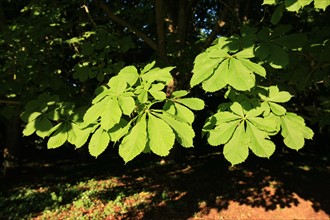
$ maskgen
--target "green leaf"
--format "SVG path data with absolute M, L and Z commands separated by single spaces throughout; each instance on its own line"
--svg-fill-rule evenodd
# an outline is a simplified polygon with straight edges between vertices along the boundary
M 76 148 L 80 148 L 81 147 L 86 143 L 93 128 L 94 127 L 81 128 L 77 125 L 73 123 L 72 127 L 77 137 L 77 138 L 73 144 L 74 144 Z
M 262 6 L 263 5 L 267 4 L 270 5 L 274 5 L 278 3 L 278 0 L 263 0 Z
M 130 128 L 131 124 L 132 121 L 128 122 L 124 119 L 121 118 L 120 122 L 113 127 L 108 131 L 109 135 L 110 135 L 111 141 L 116 142 L 120 140 L 121 138 L 127 134 Z
M 285 6 L 288 11 L 297 12 L 302 8 L 305 7 L 305 6 L 310 4 L 313 0 L 285 0 Z
M 272 86 L 270 87 L 269 88 L 269 98 L 267 100 L 269 101 L 283 103 L 287 102 L 291 99 L 292 95 L 289 92 L 283 91 L 280 92 L 277 86 Z
M 268 136 L 265 132 L 260 130 L 252 124 L 249 122 L 247 122 L 246 127 L 246 136 L 250 141 L 249 147 L 255 155 L 259 156 L 260 157 L 264 157 L 269 158 L 275 151 L 275 144 L 271 141 L 270 141 Z
M 110 142 L 110 138 L 107 132 L 103 128 L 99 127 L 91 137 L 88 147 L 90 155 L 97 157 L 102 153 L 103 153 L 108 146 L 109 142 Z
M 203 100 L 198 98 L 185 98 L 181 99 L 176 99 L 175 101 L 180 103 L 191 109 L 196 110 L 200 110 L 204 109 L 204 107 L 205 105 Z
M 193 139 L 195 135 L 193 128 L 187 123 L 177 120 L 165 113 L 166 114 L 154 114 L 158 117 L 162 119 L 168 124 L 172 127 L 175 132 L 177 141 L 184 147 L 192 147 L 193 145 Z
M 253 72 L 263 77 L 266 77 L 266 71 L 261 65 L 254 63 L 249 60 L 245 59 L 241 59 L 240 57 L 239 61 L 246 67 Z
M 325 11 L 328 6 L 330 5 L 330 1 L 322 0 L 314 0 L 314 7 L 318 9 L 323 9 Z
M 192 71 L 193 73 L 190 83 L 190 86 L 193 87 L 198 84 L 202 82 L 208 78 L 212 75 L 217 65 L 222 61 L 218 59 L 212 59 L 209 57 L 207 52 L 205 52 L 200 54 L 195 58 L 194 65 L 194 67 Z
M 168 67 L 164 68 L 156 68 L 152 69 L 148 72 L 146 74 L 142 75 L 142 79 L 149 82 L 149 83 L 153 83 L 155 81 L 163 82 L 167 84 L 167 83 L 173 79 L 173 78 L 170 72 L 175 67 Z
M 146 103 L 148 100 L 148 91 L 144 90 L 142 90 L 140 94 L 138 96 L 138 100 L 142 103 Z
M 25 136 L 29 136 L 33 134 L 36 130 L 35 125 L 35 121 L 32 121 L 27 124 L 26 125 L 23 131 L 23 135 Z
M 230 107 L 231 111 L 237 115 L 242 116 L 240 117 L 244 117 L 245 113 L 244 115 L 244 110 L 241 104 L 237 102 L 234 102 Z
M 66 141 L 68 137 L 66 123 L 63 123 L 53 134 L 49 139 L 47 143 L 47 147 L 48 149 L 52 149 L 57 148 L 63 145 Z
M 141 74 L 145 74 L 147 72 L 152 68 L 153 68 L 156 62 L 157 61 L 154 61 L 148 64 L 141 70 Z
M 89 124 L 95 122 L 101 115 L 104 110 L 105 103 L 108 101 L 104 99 L 103 100 L 91 106 L 86 112 L 83 118 L 84 122 L 87 124 Z
M 174 91 L 172 94 L 172 96 L 176 98 L 183 97 L 189 94 L 188 91 L 184 90 L 176 90 L 178 91 Z
M 228 60 L 226 60 L 222 62 L 216 70 L 215 70 L 213 75 L 204 81 L 203 80 L 202 86 L 205 91 L 210 92 L 214 92 L 219 90 L 225 87 L 227 83 L 223 77 L 225 71 L 228 71 Z
M 25 122 L 31 122 L 35 120 L 40 116 L 41 116 L 42 113 L 40 112 L 32 112 L 28 117 L 27 121 Z
M 281 19 L 283 15 L 283 11 L 284 13 L 285 8 L 284 4 L 279 4 L 276 8 L 271 18 L 271 22 L 273 25 L 277 25 Z
M 123 114 L 129 116 L 134 110 L 136 106 L 135 103 L 134 99 L 131 97 L 120 96 L 118 99 L 118 103 L 121 109 Z
M 270 51 L 270 55 L 267 59 L 267 60 L 272 67 L 278 69 L 280 69 L 286 67 L 289 63 L 289 58 L 287 52 L 280 47 L 280 46 L 273 44 L 269 44 Z
M 312 139 L 313 135 L 313 131 L 305 125 L 303 118 L 293 113 L 287 113 L 287 114 L 281 117 L 281 126 L 282 130 L 281 134 L 284 138 L 284 141 L 285 145 L 292 149 L 298 150 L 302 148 L 304 145 L 304 139 Z
M 277 131 L 277 126 L 276 121 L 271 118 L 265 117 L 267 118 L 253 117 L 251 118 L 249 118 L 248 121 L 258 128 L 260 130 L 265 131 L 269 133 L 273 133 Z
M 243 162 L 247 159 L 249 152 L 248 144 L 247 144 L 245 131 L 244 130 L 244 123 L 241 123 L 236 129 L 231 139 L 224 145 L 223 154 L 224 152 L 224 157 L 233 165 L 235 165 Z
M 135 84 L 139 77 L 138 71 L 137 71 L 136 67 L 132 66 L 127 66 L 120 70 L 119 74 L 117 75 L 124 79 L 129 85 L 133 86 Z
M 286 109 L 280 105 L 272 102 L 270 102 L 268 103 L 272 112 L 276 115 L 280 116 L 285 114 L 286 113 Z
M 242 122 L 239 121 L 232 121 L 230 122 L 221 124 L 214 129 L 209 131 L 208 138 L 208 143 L 213 146 L 217 146 L 222 144 L 226 144 L 229 141 L 238 125 Z
M 165 92 L 161 91 L 165 86 L 165 85 L 161 83 L 156 83 L 158 84 L 153 84 L 149 90 L 149 93 L 157 100 L 162 100 L 166 99 L 166 95 Z
M 42 116 L 36 120 L 35 123 L 36 133 L 38 136 L 43 138 L 49 135 L 49 131 L 51 130 L 53 126 L 49 119 L 48 118 L 44 116 Z
M 252 47 L 245 48 L 241 51 L 235 54 L 234 56 L 237 58 L 242 59 L 251 58 L 255 57 L 254 52 L 254 46 L 250 46 Z
M 224 112 L 219 112 L 214 115 L 215 119 L 216 117 L 217 125 L 224 123 L 230 122 L 236 120 L 241 120 L 242 118 L 243 117 L 239 116 L 238 115 L 231 112 L 227 112 L 228 111 Z
M 109 80 L 108 85 L 110 87 L 110 91 L 117 93 L 115 94 L 120 94 L 124 92 L 126 90 L 127 84 L 127 79 L 123 77 L 121 77 L 118 75 L 116 76 L 114 76 Z
M 255 75 L 240 62 L 236 59 L 235 58 L 231 58 L 229 63 L 229 67 L 227 72 L 224 72 L 224 74 L 223 78 L 226 79 L 227 83 L 237 90 L 242 91 L 250 90 L 251 88 L 255 86 Z
M 151 151 L 160 156 L 167 156 L 169 153 L 171 148 L 173 147 L 174 143 L 175 136 L 172 129 L 171 128 L 166 122 L 156 117 L 151 114 L 148 114 L 148 132 L 149 144 Z
M 108 98 L 106 103 L 104 107 L 103 105 L 104 110 L 101 115 L 101 126 L 104 130 L 108 130 L 114 126 L 115 124 L 119 123 L 120 119 L 122 115 L 122 112 L 119 106 L 118 101 L 117 99 L 112 98 Z
M 176 103 L 174 103 L 175 108 L 176 112 L 175 115 L 182 120 L 189 123 L 190 124 L 192 124 L 195 118 L 194 113 L 188 108 L 183 105 Z
M 302 48 L 305 44 L 307 42 L 307 38 L 306 34 L 300 33 L 295 33 L 293 34 L 282 36 L 273 40 L 276 43 L 288 49 L 295 49 Z
M 126 163 L 130 161 L 136 157 L 138 155 L 145 149 L 147 141 L 147 129 L 146 116 L 144 113 L 138 120 L 136 124 L 131 130 L 123 139 L 119 147 L 119 154 L 123 159 Z

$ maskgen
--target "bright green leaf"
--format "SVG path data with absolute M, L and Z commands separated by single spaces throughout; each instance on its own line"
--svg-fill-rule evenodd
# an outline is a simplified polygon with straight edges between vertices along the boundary
M 88 147 L 90 155 L 97 157 L 102 153 L 103 153 L 108 146 L 109 142 L 110 142 L 110 138 L 107 132 L 103 128 L 99 127 L 94 133 L 91 137 Z
M 175 136 L 172 129 L 171 128 L 166 122 L 156 117 L 151 114 L 148 114 L 148 130 L 149 146 L 152 151 L 156 154 L 160 156 L 166 156 L 168 155 L 171 148 L 173 147 L 174 143 Z
M 121 109 L 123 114 L 129 116 L 134 110 L 136 106 L 135 103 L 134 99 L 131 97 L 120 96 L 118 99 L 118 103 Z
M 251 88 L 255 86 L 255 75 L 251 73 L 252 72 L 240 62 L 237 59 L 231 58 L 229 64 L 228 72 L 224 72 L 224 74 L 223 78 L 226 79 L 227 83 L 237 90 L 242 91 L 250 90 Z
M 137 70 L 136 67 L 132 66 L 127 66 L 120 70 L 119 74 L 117 75 L 124 79 L 125 79 L 128 84 L 132 86 L 133 85 L 135 84 L 138 79 L 139 75 Z
M 204 107 L 205 105 L 203 100 L 198 98 L 185 98 L 181 99 L 176 99 L 175 101 L 180 103 L 191 109 L 196 110 L 200 110 L 204 109 Z
M 198 84 L 202 82 L 211 76 L 213 73 L 218 64 L 220 63 L 218 59 L 212 59 L 209 57 L 207 52 L 206 52 L 199 54 L 195 59 L 194 63 L 194 67 L 192 71 L 193 73 L 190 83 L 190 86 L 193 87 Z
M 261 65 L 254 63 L 247 59 L 239 59 L 240 62 L 246 67 L 253 72 L 263 77 L 266 77 L 266 71 Z
M 275 144 L 271 141 L 270 141 L 268 136 L 265 132 L 260 130 L 252 124 L 248 122 L 247 121 L 246 130 L 246 136 L 250 141 L 249 147 L 256 156 L 269 158 L 275 151 Z
M 193 128 L 189 124 L 175 119 L 167 114 L 157 114 L 158 117 L 162 119 L 172 127 L 175 132 L 176 136 L 176 138 L 180 144 L 184 147 L 192 147 L 193 145 L 193 139 L 195 135 Z
M 118 101 L 117 99 L 110 98 L 106 100 L 108 101 L 107 102 L 103 108 L 104 108 L 104 110 L 101 115 L 101 126 L 104 130 L 108 130 L 114 126 L 115 124 L 119 123 L 120 119 L 122 115 L 122 112 L 119 106 Z
M 247 159 L 249 152 L 248 144 L 246 140 L 246 136 L 244 128 L 244 123 L 241 123 L 236 129 L 231 139 L 224 146 L 223 153 L 225 158 L 233 165 L 235 165 L 243 162 Z
M 66 141 L 68 137 L 67 132 L 66 124 L 64 122 L 54 133 L 49 139 L 47 143 L 47 147 L 48 149 L 52 149 L 57 148 L 63 145 Z
M 276 115 L 280 116 L 285 114 L 286 113 L 286 109 L 280 105 L 276 103 L 270 102 L 268 103 L 272 112 Z
M 235 131 L 235 130 L 240 123 L 239 121 L 232 121 L 230 122 L 221 124 L 214 129 L 209 131 L 208 138 L 208 143 L 213 146 L 217 146 L 222 144 L 226 144 L 230 139 Z
M 136 157 L 138 155 L 145 149 L 147 141 L 147 129 L 146 116 L 145 114 L 141 116 L 141 117 L 137 122 L 136 124 L 131 130 L 123 139 L 119 147 L 119 154 L 123 159 L 126 163 L 130 161 Z
M 214 92 L 219 90 L 225 87 L 227 83 L 223 77 L 225 71 L 228 71 L 228 60 L 226 60 L 222 62 L 216 70 L 215 70 L 213 75 L 204 81 L 203 80 L 202 86 L 205 91 L 210 92 Z

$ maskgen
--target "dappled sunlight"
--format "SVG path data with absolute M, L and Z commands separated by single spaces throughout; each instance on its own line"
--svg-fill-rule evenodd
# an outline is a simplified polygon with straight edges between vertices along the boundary
M 265 219 L 328 219 L 330 211 L 327 187 L 329 183 L 326 161 L 313 162 L 314 158 L 309 158 L 310 163 L 306 163 L 306 155 L 292 159 L 292 163 L 283 163 L 283 156 L 275 156 L 272 161 L 254 158 L 241 165 L 230 166 L 219 153 L 213 153 L 197 157 L 192 155 L 188 156 L 179 164 L 167 159 L 165 163 L 147 155 L 135 161 L 124 166 L 120 163 L 97 162 L 89 163 L 70 163 L 66 161 L 54 163 L 40 163 L 39 172 L 31 164 L 22 171 L 21 179 L 8 179 L 7 185 L 4 181 L 0 197 L 1 218 L 15 214 L 15 218 L 54 219 L 75 218 L 83 216 L 84 218 L 117 219 L 246 219 L 252 218 Z M 30 179 L 24 178 L 33 173 L 37 174 Z

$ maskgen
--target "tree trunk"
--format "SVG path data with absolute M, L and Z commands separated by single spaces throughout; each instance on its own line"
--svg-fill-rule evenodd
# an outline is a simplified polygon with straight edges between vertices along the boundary
M 2 173 L 5 175 L 9 174 L 13 170 L 18 167 L 19 156 L 20 150 L 20 142 L 22 134 L 21 135 L 20 128 L 20 120 L 19 115 L 17 110 L 13 116 L 5 121 L 5 133 L 3 150 L 2 155 L 3 153 Z

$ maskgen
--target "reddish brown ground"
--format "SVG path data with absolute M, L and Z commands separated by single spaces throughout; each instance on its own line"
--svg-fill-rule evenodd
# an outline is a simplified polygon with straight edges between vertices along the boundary
M 13 188 L 17 182 L 39 182 L 46 174 L 51 177 L 48 184 L 59 179 L 63 182 L 89 178 L 94 178 L 104 182 L 114 178 L 118 182 L 115 187 L 108 187 L 96 200 L 100 202 L 100 209 L 111 199 L 116 198 L 117 193 L 124 192 L 128 196 L 137 193 L 146 201 L 142 205 L 135 205 L 136 199 L 123 198 L 128 208 L 127 213 L 120 212 L 109 215 L 107 219 L 153 219 L 157 220 L 166 219 L 172 220 L 179 219 L 233 219 L 237 220 L 244 219 L 298 220 L 302 219 L 309 220 L 330 220 L 330 165 L 328 155 L 295 152 L 288 154 L 279 153 L 269 159 L 262 159 L 251 156 L 245 163 L 233 167 L 223 159 L 223 155 L 215 153 L 195 156 L 191 154 L 184 159 L 175 162 L 158 158 L 151 159 L 150 155 L 143 156 L 124 166 L 120 158 L 109 161 L 105 160 L 83 165 L 68 163 L 55 163 L 44 169 L 28 168 L 13 178 L 5 181 Z

